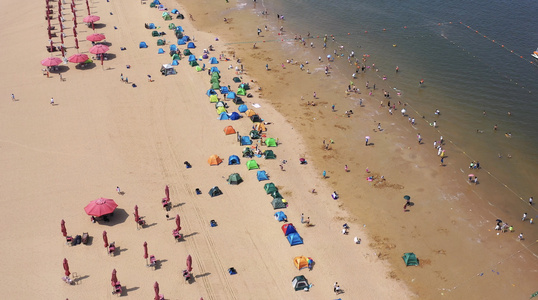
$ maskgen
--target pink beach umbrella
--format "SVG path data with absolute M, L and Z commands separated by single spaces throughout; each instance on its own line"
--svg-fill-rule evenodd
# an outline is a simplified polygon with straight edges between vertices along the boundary
M 154 300 L 160 300 L 159 293 L 159 285 L 157 281 L 156 281 L 154 285 L 154 287 L 155 295 Z
M 188 255 L 186 261 L 187 271 L 190 273 L 192 270 L 192 259 L 191 255 Z
M 109 245 L 108 241 L 107 232 L 105 231 L 103 231 L 103 236 L 104 246 L 106 249 Z
M 61 59 L 57 57 L 49 57 L 41 61 L 41 64 L 44 66 L 50 67 L 52 66 L 56 66 L 62 63 L 62 59 Z M 64 222 L 62 219 L 62 224 L 63 226 Z M 51 43 L 51 48 L 52 46 L 52 41 Z
M 65 276 L 70 276 L 71 272 L 70 274 L 68 262 L 66 258 L 64 258 L 63 263 L 63 267 L 65 272 Z
M 61 223 L 61 231 L 64 237 L 68 236 L 67 235 L 67 233 L 65 225 L 65 222 L 62 218 Z
M 175 219 L 176 225 L 177 226 L 176 230 L 179 231 L 181 230 L 180 222 L 180 218 L 179 214 L 177 214 Z
M 114 286 L 115 286 L 115 285 L 118 281 L 116 273 L 117 273 L 116 269 L 113 269 L 111 279 L 111 285 Z
M 96 216 L 97 217 L 112 213 L 118 205 L 112 199 L 100 198 L 90 202 L 84 209 L 87 214 L 92 216 Z
M 166 199 L 168 200 L 170 199 L 169 194 L 169 187 L 170 186 L 166 185 L 165 190 Z
M 100 20 L 100 17 L 95 15 L 89 15 L 85 17 L 84 16 L 83 21 L 86 23 L 90 23 L 95 22 Z
M 90 35 L 89 35 L 85 38 L 89 41 L 95 42 L 105 40 L 106 38 L 104 34 L 95 33 Z
M 144 257 L 147 261 L 148 256 L 147 243 L 148 242 L 144 242 L 143 246 L 144 248 Z
M 135 222 L 138 223 L 140 219 L 139 217 L 138 208 L 138 207 L 136 204 L 134 208 Z
M 77 37 L 76 25 L 74 28 L 73 26 L 73 31 L 74 37 Z
M 74 63 L 82 63 L 88 60 L 88 56 L 86 54 L 78 53 L 77 53 L 68 58 L 68 61 Z
M 98 44 L 90 48 L 89 52 L 93 54 L 101 54 L 106 53 L 109 49 L 109 47 L 105 45 L 101 44 Z

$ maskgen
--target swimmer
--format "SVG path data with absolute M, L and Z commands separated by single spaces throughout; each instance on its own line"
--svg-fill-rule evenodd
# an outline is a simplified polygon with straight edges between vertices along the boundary
M 483 133 L 483 131 L 478 129 L 475 131 L 478 133 Z
M 440 111 L 437 109 L 436 109 L 434 114 L 436 115 L 440 115 Z
M 419 83 L 421 86 L 424 82 L 424 81 L 422 78 Z
M 512 115 L 510 111 L 507 113 L 509 117 L 510 116 Z
M 507 138 L 511 138 L 511 133 L 509 132 L 507 133 L 505 133 L 505 135 Z

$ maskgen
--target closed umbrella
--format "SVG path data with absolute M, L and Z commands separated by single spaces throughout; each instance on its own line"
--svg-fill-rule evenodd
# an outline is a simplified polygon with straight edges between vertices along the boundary
M 106 249 L 109 245 L 108 241 L 107 232 L 105 231 L 103 231 L 103 236 L 104 246 Z
M 159 293 L 159 285 L 157 281 L 156 281 L 154 285 L 155 296 L 154 300 L 160 300 Z
M 67 235 L 67 233 L 65 225 L 65 222 L 62 218 L 61 223 L 61 231 L 64 237 L 68 236 Z
M 144 248 L 144 257 L 146 260 L 146 262 L 148 257 L 147 242 L 144 242 L 143 246 Z
M 79 49 L 78 38 L 75 37 L 75 46 L 76 44 L 75 48 L 78 49 Z
M 49 57 L 41 61 L 41 64 L 44 66 L 50 67 L 51 66 L 56 66 L 62 63 L 62 59 L 61 59 L 57 57 Z
M 66 258 L 64 258 L 63 263 L 63 267 L 65 272 L 65 276 L 70 276 L 71 272 L 70 274 L 68 262 Z
M 168 185 L 166 185 L 165 190 L 166 199 L 169 200 L 170 199 L 169 196 L 169 189 Z
M 67 59 L 69 60 L 67 61 L 74 63 L 82 63 L 88 60 L 88 56 L 86 54 L 79 53 L 77 54 L 73 55 Z
M 139 219 L 138 207 L 136 204 L 134 208 L 135 222 L 138 223 L 140 218 Z
M 177 228 L 176 229 L 177 231 L 181 230 L 180 222 L 180 218 L 179 214 L 177 214 L 175 220 Z
M 186 261 L 187 271 L 190 273 L 192 270 L 192 259 L 191 255 L 188 255 Z
M 111 279 L 111 285 L 114 286 L 115 286 L 115 285 L 118 281 L 116 274 L 117 271 L 115 270 L 117 269 L 113 269 Z
M 73 29 L 74 38 L 75 37 L 77 37 L 77 34 L 76 27 L 71 28 Z

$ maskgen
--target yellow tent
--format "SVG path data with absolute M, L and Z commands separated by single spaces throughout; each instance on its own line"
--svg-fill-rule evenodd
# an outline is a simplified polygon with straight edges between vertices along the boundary
M 249 117 L 254 116 L 252 115 L 256 115 L 256 113 L 251 109 L 248 110 L 244 113 Z
M 218 164 L 222 163 L 222 159 L 217 155 L 213 155 L 208 159 L 208 162 L 211 166 L 216 165 L 220 165 Z
M 210 98 L 210 103 L 217 103 L 218 101 L 218 96 L 213 94 L 214 95 L 210 95 L 209 100 Z
M 309 268 L 309 261 L 312 261 L 312 259 L 304 256 L 298 256 L 293 259 L 293 261 L 296 267 L 300 270 L 304 268 Z
M 217 108 L 217 114 L 219 115 L 223 112 L 227 112 L 225 107 L 221 106 Z
M 267 131 L 267 130 L 264 124 L 259 122 L 258 123 L 254 123 L 254 125 L 253 126 L 255 130 L 260 131 L 260 130 L 263 131 Z

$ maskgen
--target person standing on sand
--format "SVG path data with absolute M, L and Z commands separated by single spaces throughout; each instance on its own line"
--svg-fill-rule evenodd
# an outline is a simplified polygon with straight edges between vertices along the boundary
M 15 97 L 13 93 L 11 95 L 11 100 L 14 101 L 15 101 Z
M 314 99 L 317 99 L 317 95 L 315 91 L 313 94 Z
M 124 82 L 124 78 L 123 73 L 121 73 L 120 78 L 121 81 Z
M 522 221 L 525 221 L 527 218 L 527 213 L 524 213 L 522 217 Z
M 335 104 L 333 104 L 332 107 L 332 111 L 335 112 Z
M 348 170 L 348 166 L 346 163 L 345 168 L 345 172 L 346 172 L 350 171 Z
M 304 213 L 301 213 L 301 223 L 304 223 Z
M 442 157 L 441 160 L 441 166 L 445 165 L 444 164 L 444 157 Z
M 266 64 L 265 68 L 266 66 L 266 71 L 270 70 L 268 68 L 268 64 Z
M 529 205 L 533 205 L 533 197 L 530 197 L 529 200 Z
M 120 194 L 121 194 L 121 190 L 119 186 L 117 186 L 116 189 L 117 193 Z
M 422 138 L 419 132 L 417 135 L 418 144 L 421 144 L 422 140 Z
M 51 97 L 50 104 L 53 105 L 54 105 L 54 101 L 53 97 Z
M 368 146 L 369 139 L 367 138 L 365 138 L 365 146 Z
M 326 171 L 324 170 L 322 174 L 324 179 L 325 177 L 326 179 Z

